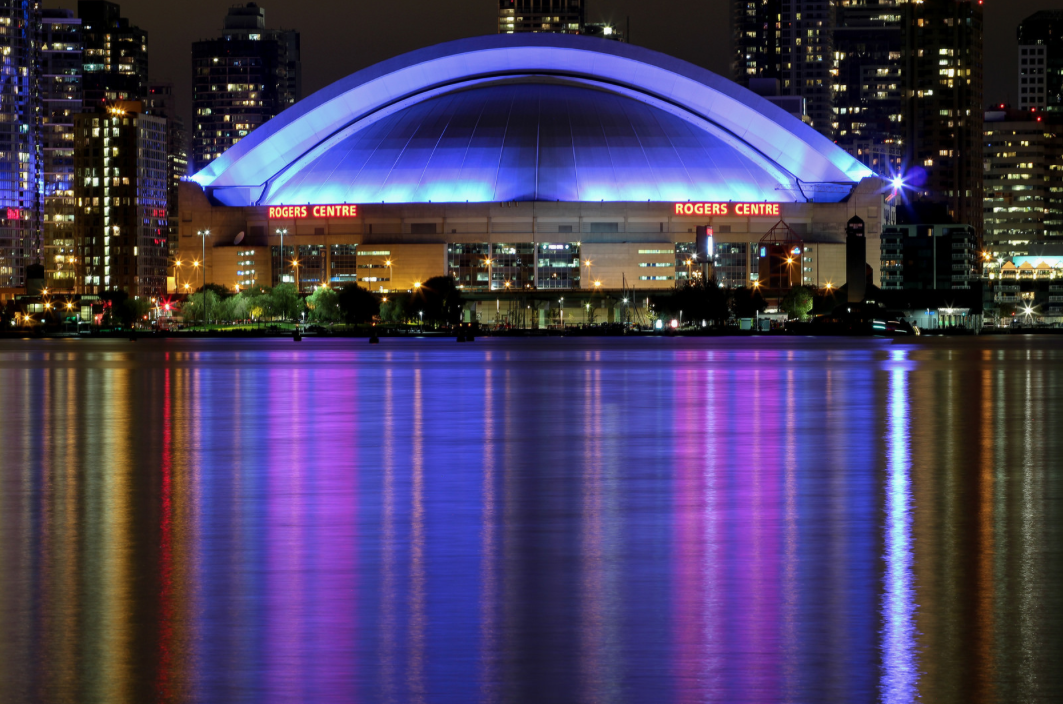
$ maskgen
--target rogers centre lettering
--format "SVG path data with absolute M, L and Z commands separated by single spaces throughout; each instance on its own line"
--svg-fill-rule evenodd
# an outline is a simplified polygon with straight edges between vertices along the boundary
M 314 206 L 270 206 L 268 210 L 268 219 L 334 218 L 352 218 L 358 216 L 357 205 L 316 205 Z
M 780 216 L 780 207 L 778 203 L 675 203 L 675 215 L 724 216 L 732 215 L 737 216 Z

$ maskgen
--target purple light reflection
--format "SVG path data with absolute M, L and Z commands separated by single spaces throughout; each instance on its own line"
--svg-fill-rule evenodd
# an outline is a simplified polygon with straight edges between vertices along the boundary
M 882 602 L 882 673 L 880 685 L 881 699 L 889 704 L 917 701 L 920 697 L 917 686 L 919 679 L 917 644 L 915 589 L 913 572 L 910 459 L 909 453 L 910 445 L 908 386 L 908 371 L 904 368 L 905 350 L 894 350 L 891 356 L 894 362 L 889 374 L 887 474 L 885 540 L 884 556 L 885 568 Z

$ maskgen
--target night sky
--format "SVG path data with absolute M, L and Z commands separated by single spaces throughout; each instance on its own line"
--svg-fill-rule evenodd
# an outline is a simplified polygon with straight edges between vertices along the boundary
M 397 54 L 444 41 L 495 32 L 497 3 L 493 0 L 409 0 L 405 2 L 354 0 L 263 0 L 268 27 L 291 28 L 301 31 L 304 96 L 350 73 Z M 590 0 L 587 21 L 611 21 L 623 26 L 629 16 L 633 43 L 681 58 L 722 74 L 729 75 L 729 3 L 725 0 L 647 3 L 643 0 Z M 150 70 L 152 79 L 175 82 L 183 115 L 191 120 L 191 42 L 219 36 L 224 16 L 234 0 L 122 0 L 122 15 L 149 32 Z M 1015 30 L 1019 21 L 1038 10 L 1058 6 L 1044 0 L 988 0 L 985 7 L 986 102 L 1014 100 L 1016 67 Z M 52 1 L 44 4 L 76 9 L 76 0 Z

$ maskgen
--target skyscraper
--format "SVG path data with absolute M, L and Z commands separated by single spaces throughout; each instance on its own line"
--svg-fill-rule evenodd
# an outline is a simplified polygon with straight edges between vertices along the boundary
M 82 22 L 83 42 L 84 108 L 91 111 L 113 101 L 137 101 L 145 98 L 148 81 L 148 35 L 146 31 L 130 24 L 129 20 L 120 16 L 120 5 L 102 0 L 78 0 L 78 15 Z
M 1023 20 L 1017 28 L 1018 52 L 1018 109 L 1034 108 L 1053 112 L 1063 112 L 1063 10 L 1045 10 L 1038 12 Z
M 154 83 L 149 86 L 145 109 L 145 113 L 165 118 L 167 122 L 167 144 L 166 157 L 167 161 L 168 201 L 168 257 L 172 257 L 176 252 L 177 244 L 176 240 L 178 227 L 178 189 L 181 179 L 188 174 L 189 162 L 188 137 L 184 121 L 177 113 L 172 83 Z
M 253 130 L 301 98 L 301 66 L 299 33 L 295 31 L 266 29 L 265 10 L 254 3 L 230 8 L 225 20 L 222 38 L 194 42 L 193 47 L 193 99 L 194 123 L 193 158 L 194 170 L 199 171 Z
M 949 214 L 955 222 L 972 225 L 980 243 L 983 232 L 983 6 L 974 0 L 929 0 L 905 5 L 906 46 L 903 73 L 907 105 L 904 113 L 907 178 L 915 196 L 946 204 Z
M 1031 246 L 1050 241 L 1063 242 L 1063 129 L 1061 124 L 1049 122 L 1040 114 L 1026 110 L 1012 110 L 1002 107 L 985 112 L 984 136 L 985 180 L 984 220 L 985 224 L 985 246 L 993 259 L 1030 255 Z
M 585 24 L 584 0 L 499 0 L 498 33 L 542 32 L 578 34 L 582 32 Z
M 42 256 L 40 183 L 42 162 L 39 136 L 41 117 L 37 43 L 40 17 L 39 4 L 36 0 L 0 0 L 0 288 L 24 287 L 26 280 L 26 267 L 40 261 Z
M 834 34 L 834 55 L 836 63 L 833 98 L 834 130 L 837 143 L 868 167 L 885 176 L 896 174 L 902 169 L 904 134 L 904 112 L 902 62 L 905 35 L 902 8 L 898 0 L 842 0 L 837 7 L 837 24 Z
M 144 113 L 140 102 L 120 102 L 92 113 L 81 113 L 75 116 L 75 192 L 78 215 L 75 225 L 78 266 L 79 293 L 95 294 L 112 289 L 124 290 L 131 296 L 158 296 L 166 293 L 168 229 L 167 196 L 168 185 L 166 119 Z
M 757 79 L 777 79 L 780 96 L 799 96 L 805 99 L 805 110 L 814 128 L 829 138 L 834 138 L 834 120 L 832 87 L 834 83 L 834 31 L 836 19 L 835 4 L 829 0 L 732 0 L 733 62 L 733 75 L 736 82 L 747 87 Z
M 42 109 L 41 130 L 43 165 L 43 232 L 46 285 L 49 290 L 73 292 L 75 288 L 76 265 L 74 234 L 75 207 L 74 192 L 74 115 L 82 111 L 82 57 L 81 22 L 71 10 L 43 9 L 41 15 L 40 84 Z

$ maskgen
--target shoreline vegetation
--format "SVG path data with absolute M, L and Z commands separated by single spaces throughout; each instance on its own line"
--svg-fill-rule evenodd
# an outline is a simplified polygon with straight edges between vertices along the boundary
M 620 337 L 806 337 L 814 336 L 895 337 L 891 335 L 827 334 L 807 329 L 781 328 L 768 331 L 742 330 L 737 327 L 707 328 L 692 327 L 675 329 L 623 328 L 618 325 L 577 325 L 539 329 L 464 327 L 436 329 L 407 326 L 366 325 L 352 326 L 339 325 L 328 327 L 315 325 L 276 324 L 262 327 L 221 325 L 174 330 L 130 329 L 96 329 L 81 332 L 48 330 L 33 328 L 0 331 L 0 340 L 30 339 L 194 339 L 199 338 L 252 339 L 331 338 L 373 339 L 382 338 L 462 339 L 473 338 Z M 1063 328 L 1025 327 L 980 330 L 979 335 L 1045 334 L 1063 334 Z M 976 335 L 972 330 L 958 329 L 925 331 L 924 336 Z

